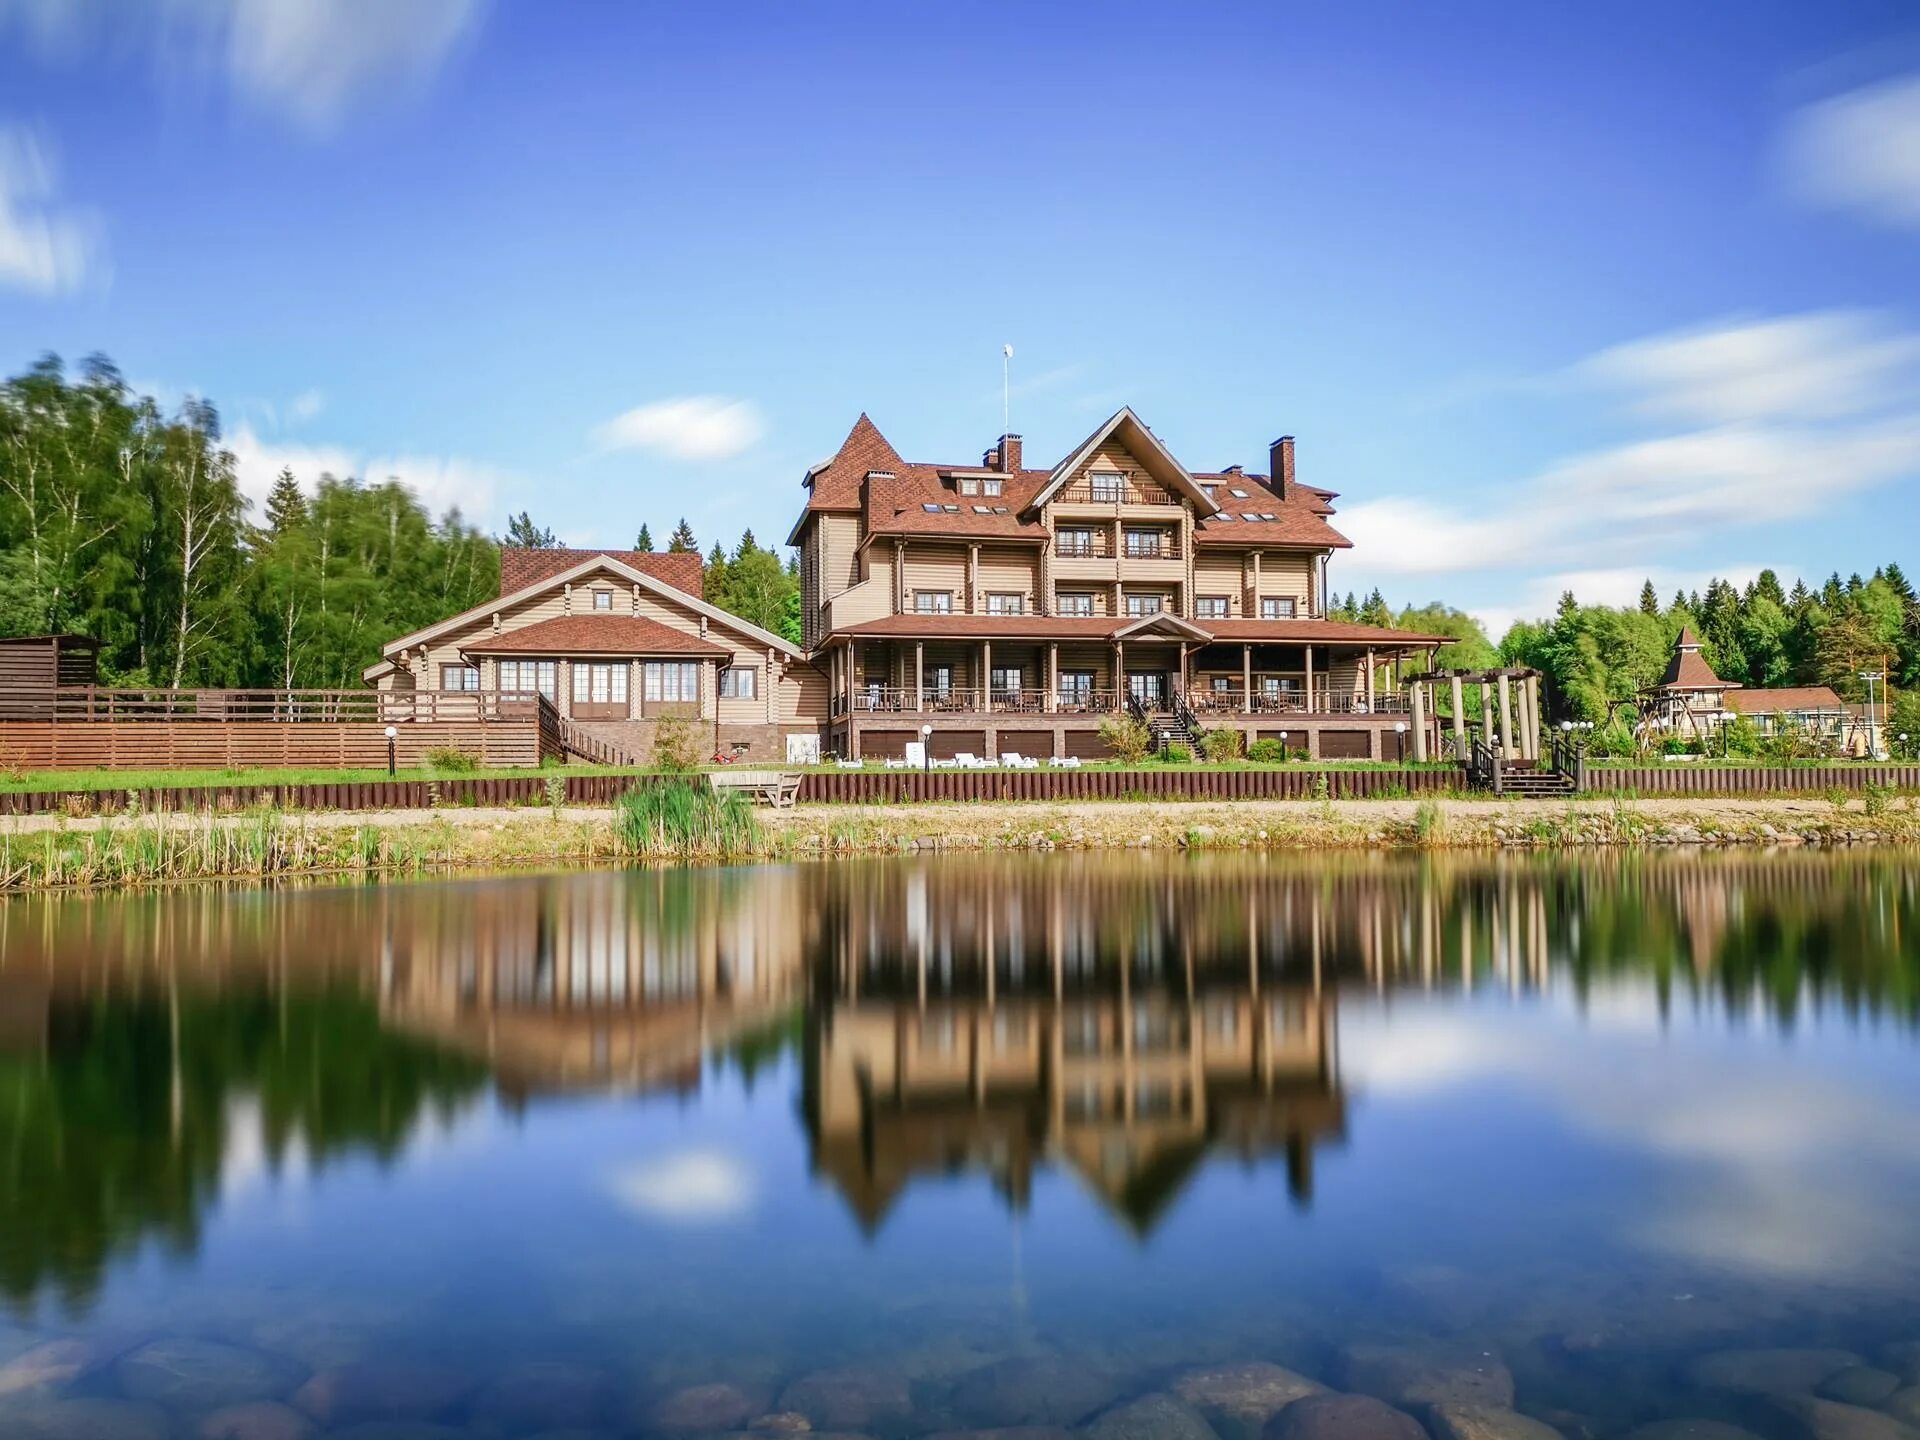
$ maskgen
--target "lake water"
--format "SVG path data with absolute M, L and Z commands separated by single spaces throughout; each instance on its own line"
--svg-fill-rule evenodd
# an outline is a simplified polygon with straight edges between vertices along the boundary
M 1020 1425 L 1250 1440 L 1291 1383 L 1264 1369 L 1192 1381 L 1189 1367 L 1261 1362 L 1394 1400 L 1447 1440 L 1449 1400 L 1509 1405 L 1581 1440 L 1661 1420 L 1722 1420 L 1761 1434 L 1896 1440 L 1920 1420 L 1920 861 L 1917 857 L 1786 853 L 1612 857 L 950 857 L 786 867 L 581 873 L 377 886 L 9 901 L 0 923 L 0 1435 L 34 1437 L 651 1435 L 800 1429 L 890 1437 Z M 1332 1410 L 1291 1438 L 1392 1433 Z M 1473 1440 L 1551 1439 L 1501 1415 Z M 1847 1413 L 1792 1398 L 1817 1390 L 1855 1402 Z

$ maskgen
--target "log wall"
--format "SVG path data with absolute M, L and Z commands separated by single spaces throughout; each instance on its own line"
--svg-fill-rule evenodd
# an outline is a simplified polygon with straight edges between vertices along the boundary
M 264 768 L 381 768 L 388 762 L 385 726 L 371 722 L 275 721 L 194 719 L 80 723 L 41 721 L 0 721 L 0 767 L 13 770 L 109 769 L 136 770 Z M 431 748 L 458 748 L 488 767 L 536 766 L 542 754 L 539 724 L 531 713 L 525 720 L 412 722 L 395 727 L 398 765 L 420 767 Z

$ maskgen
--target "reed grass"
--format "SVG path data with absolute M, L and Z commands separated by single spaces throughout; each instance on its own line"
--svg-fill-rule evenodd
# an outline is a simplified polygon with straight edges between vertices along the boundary
M 738 791 L 721 792 L 686 781 L 676 781 L 625 792 L 615 801 L 613 831 L 622 853 L 643 858 L 709 859 L 747 858 L 771 853 L 773 848 L 747 797 Z

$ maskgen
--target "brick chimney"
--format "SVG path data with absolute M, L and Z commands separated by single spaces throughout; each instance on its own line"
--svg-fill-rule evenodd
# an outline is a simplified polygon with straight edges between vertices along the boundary
M 1022 467 L 1023 457 L 1022 437 L 1017 434 L 1004 434 L 994 447 L 983 456 L 983 465 L 1007 474 L 1017 473 Z
M 1282 500 L 1291 499 L 1295 483 L 1295 438 L 1287 434 L 1270 445 L 1270 477 L 1271 487 Z

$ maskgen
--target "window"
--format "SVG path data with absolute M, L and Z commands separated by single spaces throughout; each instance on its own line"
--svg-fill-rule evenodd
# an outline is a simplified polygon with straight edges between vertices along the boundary
M 557 662 L 551 660 L 529 661 L 500 661 L 498 668 L 498 689 L 507 692 L 537 692 L 550 700 L 557 700 Z
M 736 666 L 722 670 L 720 678 L 720 694 L 722 698 L 737 699 L 754 699 L 757 695 L 757 668 L 749 666 Z
M 990 686 L 996 699 L 1004 700 L 1015 697 L 1022 688 L 1023 670 L 1018 667 L 993 667 L 989 673 Z
M 1003 492 L 1004 482 L 999 479 L 987 479 L 982 482 L 983 486 L 983 493 L 988 496 L 999 497 Z
M 1223 695 L 1230 694 L 1233 687 L 1231 677 L 1222 675 L 1216 675 L 1210 678 L 1209 688 L 1216 695 Z
M 1056 535 L 1056 552 L 1062 556 L 1079 557 L 1091 557 L 1095 552 L 1095 538 L 1093 529 L 1073 528 L 1059 530 Z
M 927 668 L 925 674 L 924 690 L 929 697 L 943 697 L 949 694 L 952 688 L 952 668 L 947 665 L 940 665 Z
M 1095 473 L 1090 476 L 1090 488 L 1092 499 L 1099 503 L 1119 503 L 1123 500 L 1125 492 L 1125 476 L 1117 473 Z
M 958 481 L 958 490 L 960 494 L 968 496 L 980 494 L 980 483 L 977 479 L 969 478 L 963 478 Z
M 1094 596 L 1087 592 L 1062 592 L 1057 597 L 1057 613 L 1062 616 L 1091 617 L 1094 613 Z
M 592 593 L 592 610 L 602 612 L 610 612 L 613 608 L 613 594 L 611 590 L 596 589 Z
M 952 593 L 943 591 L 918 590 L 914 591 L 914 609 L 916 613 L 927 614 L 950 614 L 952 607 Z
M 1168 550 L 1166 533 L 1159 530 L 1129 529 L 1124 532 L 1125 554 L 1130 557 L 1159 557 Z
M 987 613 L 991 615 L 1019 615 L 1025 613 L 1025 596 L 1015 593 L 988 593 L 987 598 Z
M 572 667 L 572 698 L 575 705 L 588 704 L 598 705 L 613 704 L 625 705 L 628 697 L 629 667 L 626 662 L 585 664 L 576 662 Z
M 1157 594 L 1130 594 L 1125 597 L 1125 608 L 1127 616 L 1136 617 L 1144 617 L 1161 613 L 1164 607 L 1164 597 Z
M 1229 599 L 1225 596 L 1202 596 L 1197 598 L 1195 605 L 1195 618 L 1227 618 L 1229 614 Z
M 647 662 L 644 667 L 643 698 L 649 702 L 674 703 L 696 703 L 700 700 L 699 666 L 698 662 Z
M 1242 488 L 1234 487 L 1230 489 L 1230 494 L 1235 497 L 1243 499 L 1250 498 L 1249 492 Z
M 1260 615 L 1262 619 L 1293 618 L 1296 612 L 1296 603 L 1293 597 L 1262 597 L 1260 604 Z
M 1094 671 L 1061 671 L 1058 677 L 1058 701 L 1064 707 L 1083 709 L 1091 705 L 1094 685 Z
M 923 502 L 922 508 L 926 513 L 937 514 L 943 513 L 943 508 L 941 504 L 930 502 Z
M 477 666 L 452 664 L 446 664 L 441 666 L 441 689 L 453 691 L 477 691 L 480 687 L 480 673 Z

